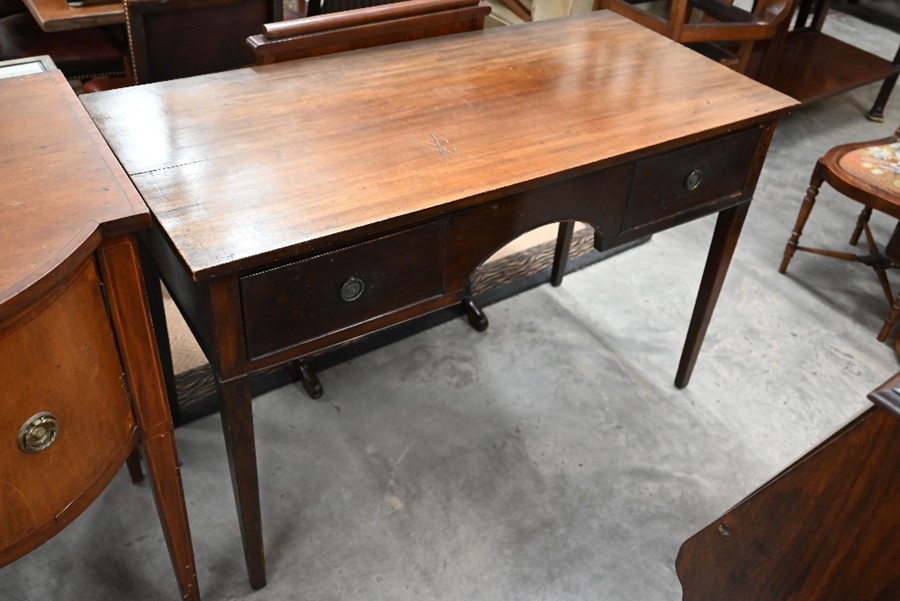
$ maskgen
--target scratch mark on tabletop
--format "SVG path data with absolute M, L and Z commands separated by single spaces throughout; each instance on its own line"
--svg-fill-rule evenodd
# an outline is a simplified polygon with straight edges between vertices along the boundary
M 432 139 L 432 143 L 428 144 L 439 152 L 444 160 L 449 160 L 452 155 L 456 154 L 456 150 L 455 147 L 449 146 L 449 139 L 441 139 L 434 133 L 430 131 L 430 136 Z

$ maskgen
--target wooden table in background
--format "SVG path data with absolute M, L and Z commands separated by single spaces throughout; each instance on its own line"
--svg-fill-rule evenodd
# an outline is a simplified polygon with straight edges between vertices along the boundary
M 111 0 L 107 3 L 97 4 L 86 6 L 71 6 L 64 0 L 23 0 L 26 6 L 43 31 L 50 32 L 93 27 L 106 25 L 125 24 L 124 6 L 121 0 Z
M 146 238 L 154 262 L 214 368 L 251 586 L 265 586 L 265 575 L 249 375 L 462 301 L 472 272 L 497 249 L 521 234 L 543 224 L 572 219 L 595 225 L 595 247 L 603 250 L 711 213 L 719 215 L 675 384 L 687 385 L 752 196 L 778 115 L 796 102 L 614 14 L 605 11 L 569 18 L 401 44 L 84 96 L 83 102 L 155 215 L 155 226 Z
M 828 35 L 822 31 L 832 0 L 801 0 L 797 6 L 795 24 L 787 36 L 779 53 L 779 62 L 769 84 L 774 88 L 806 104 L 876 82 L 895 77 L 900 70 L 900 52 L 893 61 L 878 56 Z M 883 49 L 886 55 L 893 55 L 898 52 L 896 47 Z M 882 109 L 892 86 L 893 81 L 880 101 Z
M 0 128 L 4 151 L 0 169 L 4 192 L 0 198 L 0 374 L 0 425 L 0 566 L 8 564 L 51 538 L 89 506 L 126 462 L 136 445 L 141 446 L 182 599 L 199 600 L 193 553 L 162 372 L 149 315 L 134 232 L 150 226 L 150 214 L 59 70 L 0 80 L 0 105 L 5 113 Z
M 677 571 L 684 589 L 684 601 L 748 601 L 789 599 L 827 601 L 900 599 L 900 570 L 896 564 L 900 553 L 900 387 L 900 373 L 868 396 L 874 405 L 682 545 L 677 562 Z

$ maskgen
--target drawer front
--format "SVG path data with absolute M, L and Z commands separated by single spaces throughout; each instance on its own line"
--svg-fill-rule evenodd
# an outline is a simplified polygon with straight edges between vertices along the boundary
M 241 278 L 240 284 L 247 350 L 249 358 L 257 358 L 331 333 L 442 294 L 444 285 L 444 267 L 446 260 L 446 222 L 437 222 Z
M 636 164 L 633 182 L 622 224 L 622 231 L 633 229 L 677 216 L 682 213 L 739 193 L 743 190 L 762 130 L 757 127 L 683 149 L 641 160 Z
M 49 537 L 64 525 L 55 523 L 59 514 L 89 489 L 102 490 L 100 479 L 115 465 L 121 465 L 131 447 L 135 425 L 123 381 L 119 357 L 100 291 L 96 269 L 92 260 L 74 279 L 63 293 L 31 319 L 0 335 L 0 541 L 0 551 L 12 548 L 19 541 L 41 528 Z M 53 438 L 46 448 L 39 448 Z

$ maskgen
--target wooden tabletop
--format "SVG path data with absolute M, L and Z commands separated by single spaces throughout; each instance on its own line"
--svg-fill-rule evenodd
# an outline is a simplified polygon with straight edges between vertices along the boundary
M 6 118 L 0 120 L 0 143 L 3 159 L 0 163 L 0 176 L 3 191 L 0 200 L 0 323 L 49 289 L 95 248 L 103 235 L 113 235 L 149 226 L 149 213 L 60 72 L 53 71 L 14 78 L 0 79 L 0 102 Z
M 407 225 L 440 212 L 526 188 L 579 171 L 585 171 L 768 119 L 797 102 L 606 10 L 580 16 L 388 46 L 83 96 L 82 100 L 196 280 L 320 250 L 366 233 Z
M 92 27 L 103 25 L 119 24 L 125 22 L 124 6 L 121 0 L 111 0 L 107 3 L 84 6 L 71 6 L 64 0 L 24 0 L 29 11 L 43 30 L 49 32 Z

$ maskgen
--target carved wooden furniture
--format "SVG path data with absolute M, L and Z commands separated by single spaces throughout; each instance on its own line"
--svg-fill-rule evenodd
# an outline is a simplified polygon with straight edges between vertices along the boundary
M 323 0 L 309 0 L 307 3 L 307 9 L 306 16 L 313 16 L 363 8 L 388 4 L 405 0 Z
M 607 11 L 516 27 L 497 28 L 239 70 L 192 79 L 190 87 L 172 81 L 91 95 L 82 100 L 155 215 L 155 226 L 145 237 L 155 263 L 216 373 L 224 431 L 251 585 L 260 589 L 266 583 L 249 375 L 458 303 L 466 298 L 470 274 L 500 247 L 530 229 L 561 220 L 581 220 L 595 225 L 595 247 L 604 250 L 704 215 L 719 214 L 675 384 L 687 385 L 757 182 L 777 115 L 795 102 Z M 153 125 L 153 144 L 146 140 L 147 114 L 165 106 L 165 130 Z
M 796 250 L 803 251 L 844 260 L 856 261 L 870 266 L 876 271 L 890 307 L 887 317 L 878 334 L 878 340 L 885 341 L 900 313 L 900 295 L 895 300 L 885 270 L 900 267 L 900 226 L 896 227 L 883 253 L 879 251 L 868 224 L 872 211 L 876 209 L 900 220 L 900 150 L 899 129 L 892 138 L 841 145 L 831 149 L 817 161 L 806 195 L 802 202 L 795 226 L 785 248 L 779 271 L 784 274 Z M 799 245 L 799 239 L 824 181 L 845 196 L 864 205 L 849 242 L 855 247 L 862 232 L 866 234 L 868 253 L 864 255 Z
M 103 28 L 93 28 L 54 32 L 43 32 L 29 13 L 21 13 L 0 18 L 0 60 L 9 60 L 38 55 L 49 55 L 68 79 L 88 79 L 92 77 L 124 74 L 126 63 L 124 44 L 118 43 L 114 32 Z
M 0 566 L 11 562 L 45 542 L 78 516 L 104 489 L 138 444 L 142 449 L 182 599 L 199 600 L 191 542 L 163 380 L 136 252 L 134 232 L 150 226 L 150 214 L 58 70 L 0 80 L 0 103 L 4 111 L 0 132 L 6 151 L 0 169 L 5 189 L 0 201 L 0 220 L 4 225 L 0 256 L 0 415 Z
M 125 0 L 128 31 L 135 79 L 136 83 L 147 83 L 222 71 L 252 64 L 255 58 L 244 42 L 248 36 L 262 30 L 263 24 L 282 20 L 282 0 Z
M 685 45 L 694 46 L 699 50 L 747 75 L 764 82 L 769 79 L 774 68 L 781 42 L 788 27 L 795 0 L 759 0 L 755 2 L 753 11 L 749 12 L 719 0 L 669 0 L 667 4 L 669 8 L 668 15 L 662 16 L 640 8 L 642 3 L 634 0 L 594 0 L 594 10 L 609 9 Z M 692 19 L 692 12 L 700 12 L 702 17 Z
M 67 0 L 24 0 L 25 6 L 43 31 L 52 32 L 96 27 L 100 26 L 124 24 L 125 20 L 124 6 L 121 0 L 111 0 L 107 2 L 74 2 L 70 4 Z
M 490 14 L 490 7 L 478 0 L 407 0 L 399 2 L 275 23 L 265 24 L 263 33 L 251 36 L 246 40 L 256 56 L 256 64 L 267 64 L 401 42 L 483 29 L 485 15 Z
M 868 396 L 874 405 L 682 545 L 677 562 L 677 573 L 682 584 L 684 601 L 757 601 L 762 599 L 881 600 L 900 599 L 900 573 L 895 562 L 900 552 L 900 391 L 900 378 L 896 377 Z
M 777 66 L 769 85 L 780 91 L 793 97 L 805 104 L 875 82 L 884 80 L 881 90 L 868 116 L 872 120 L 883 121 L 883 111 L 900 71 L 900 48 L 892 62 L 825 34 L 822 30 L 832 0 L 800 0 L 793 28 L 788 34 L 779 55 Z M 894 54 L 895 50 L 891 48 L 884 53 L 888 56 Z

